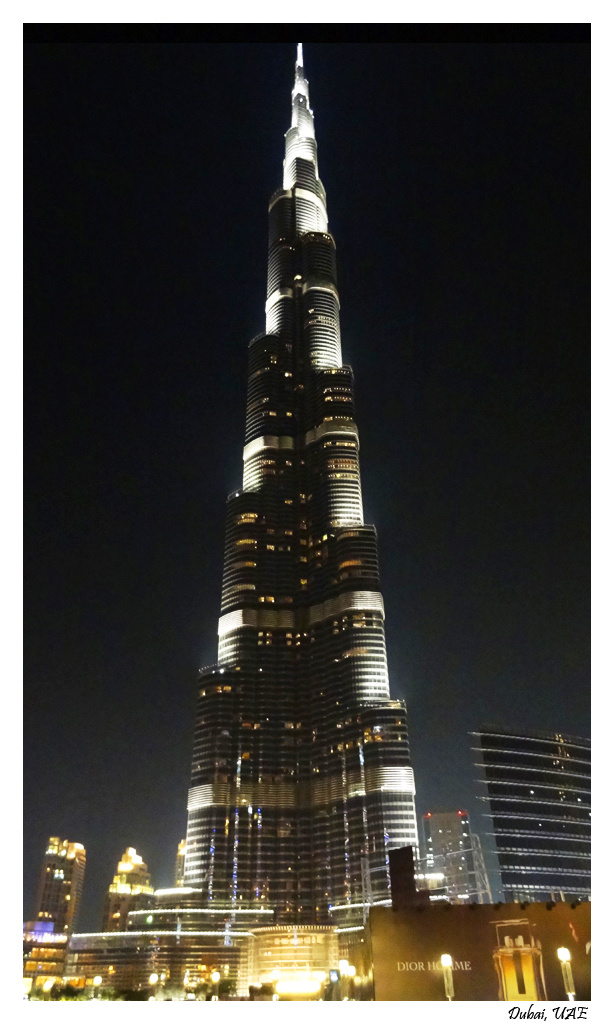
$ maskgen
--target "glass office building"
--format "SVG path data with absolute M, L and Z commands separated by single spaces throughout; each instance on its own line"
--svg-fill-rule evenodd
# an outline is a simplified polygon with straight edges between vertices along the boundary
M 507 901 L 572 901 L 589 899 L 591 866 L 590 853 L 590 740 L 553 733 L 522 734 L 497 729 L 470 734 L 475 738 L 476 767 L 481 768 L 487 793 L 479 798 L 488 804 L 487 814 L 491 821 L 490 835 L 494 838 L 504 894 Z

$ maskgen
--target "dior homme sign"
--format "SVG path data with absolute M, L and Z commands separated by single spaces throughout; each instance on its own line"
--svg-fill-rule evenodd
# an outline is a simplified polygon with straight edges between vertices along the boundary
M 397 971 L 409 971 L 413 972 L 422 971 L 442 971 L 442 964 L 438 961 L 397 961 Z M 453 961 L 452 971 L 471 971 L 471 961 Z

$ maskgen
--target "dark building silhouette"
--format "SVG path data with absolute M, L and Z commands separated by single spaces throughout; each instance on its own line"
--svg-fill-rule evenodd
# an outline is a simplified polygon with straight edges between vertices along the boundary
M 488 804 L 487 814 L 491 821 L 490 835 L 494 837 L 504 893 L 507 901 L 585 900 L 590 898 L 590 740 L 553 733 L 520 733 L 499 729 L 471 733 L 477 744 L 473 749 L 479 756 L 475 766 L 482 769 L 488 795 L 479 797 Z
M 286 138 L 283 184 L 270 198 L 266 330 L 249 343 L 243 486 L 228 497 L 218 663 L 201 671 L 190 790 L 184 885 L 201 890 L 203 903 L 230 912 L 275 912 L 276 923 L 351 925 L 363 920 L 365 906 L 390 899 L 389 851 L 418 843 L 405 705 L 390 698 L 376 532 L 363 521 L 358 434 L 354 413 L 353 374 L 341 355 L 335 241 L 329 232 L 325 190 L 319 177 L 313 120 L 300 45 L 292 94 L 292 120 Z

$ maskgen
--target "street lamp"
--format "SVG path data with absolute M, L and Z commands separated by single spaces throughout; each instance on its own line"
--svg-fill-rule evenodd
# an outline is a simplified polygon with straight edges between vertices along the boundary
M 444 979 L 445 995 L 448 1000 L 452 1000 L 454 997 L 454 990 L 452 970 L 452 957 L 448 954 L 442 954 L 440 960 L 442 967 Z
M 350 964 L 347 959 L 341 959 L 338 963 L 339 976 L 340 978 L 339 993 L 340 997 L 343 1001 L 347 1001 L 353 991 L 353 980 L 356 975 L 356 967 Z M 331 981 L 333 980 L 331 972 Z
M 571 966 L 571 955 L 569 951 L 566 947 L 561 947 L 557 949 L 557 955 L 560 962 L 566 993 L 570 1001 L 574 1001 L 576 996 Z
M 212 1001 L 219 1001 L 219 990 L 218 988 L 221 976 L 219 971 L 215 970 L 211 975 L 211 979 L 215 987 L 214 992 L 211 997 Z

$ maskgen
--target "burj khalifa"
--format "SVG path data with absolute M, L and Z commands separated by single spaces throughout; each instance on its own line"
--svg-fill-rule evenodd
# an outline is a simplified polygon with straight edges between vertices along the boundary
M 283 183 L 269 201 L 268 276 L 264 331 L 249 342 L 246 420 L 242 487 L 228 496 L 217 664 L 200 672 L 190 787 L 184 885 L 200 890 L 202 905 L 256 923 L 267 913 L 279 924 L 360 925 L 370 905 L 390 902 L 389 851 L 418 842 L 405 704 L 390 697 L 376 530 L 364 522 L 352 369 L 342 358 L 335 242 L 329 230 L 326 195 L 319 174 L 313 112 L 299 43 L 292 91 L 291 124 L 285 136 Z

